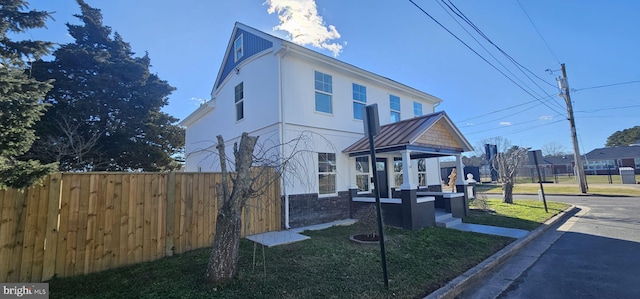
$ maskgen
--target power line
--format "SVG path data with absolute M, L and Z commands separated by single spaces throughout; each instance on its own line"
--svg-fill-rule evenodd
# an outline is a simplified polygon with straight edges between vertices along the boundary
M 515 126 L 518 126 L 538 121 L 540 121 L 540 119 L 539 118 L 531 120 L 522 122 L 515 124 L 511 124 L 507 126 L 500 127 L 487 129 L 479 131 L 467 133 L 464 134 L 466 135 L 470 135 L 480 133 L 497 130 L 511 128 Z M 552 117 L 560 116 L 564 116 L 561 114 L 559 114 L 554 116 Z M 553 122 L 552 123 L 563 121 L 565 120 L 562 120 L 564 119 Z M 530 128 L 531 129 L 538 127 L 543 125 L 538 125 L 538 126 Z
M 520 7 L 529 20 L 532 25 L 546 46 L 549 51 L 554 57 L 559 64 L 560 59 L 558 57 L 548 44 L 546 40 L 540 32 L 530 16 L 525 9 L 521 3 L 520 0 L 517 0 L 517 2 Z
M 595 86 L 583 88 L 575 89 L 571 90 L 575 92 L 578 91 L 579 91 L 591 89 L 603 88 L 608 87 L 622 85 L 629 84 L 640 83 L 640 80 L 636 80 L 634 81 L 630 81 L 626 82 L 616 83 L 604 85 Z
M 438 21 L 426 11 L 412 0 L 409 0 L 412 4 L 418 8 L 421 12 L 427 16 L 456 39 L 464 45 L 475 54 L 492 67 L 506 78 L 525 92 L 537 100 L 537 97 L 517 83 L 485 58 L 467 44 L 451 31 Z M 552 107 L 545 103 L 541 101 L 540 102 L 544 105 L 555 112 L 560 113 Z
M 517 66 L 518 66 L 520 71 L 537 86 L 542 90 L 542 88 L 537 85 L 523 70 L 524 69 L 538 79 L 547 84 L 555 88 L 557 85 L 552 84 L 540 77 L 524 66 L 517 61 L 511 56 L 503 50 L 496 44 L 481 30 L 454 4 L 450 0 L 446 0 L 452 5 L 450 6 L 445 3 L 451 10 L 468 24 L 480 35 Z

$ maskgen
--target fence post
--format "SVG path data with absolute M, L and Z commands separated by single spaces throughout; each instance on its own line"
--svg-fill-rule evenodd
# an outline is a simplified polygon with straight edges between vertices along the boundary
M 56 260 L 58 233 L 58 224 L 59 208 L 62 177 L 62 173 L 53 173 L 50 178 L 50 186 L 48 200 L 47 218 L 44 257 L 43 260 L 43 264 L 42 281 L 50 280 L 56 272 L 55 270 Z

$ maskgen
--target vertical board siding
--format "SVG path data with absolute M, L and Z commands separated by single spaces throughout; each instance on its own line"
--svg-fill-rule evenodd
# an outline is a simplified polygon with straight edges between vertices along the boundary
M 41 184 L 22 190 L 10 189 L 0 190 L 0 282 L 34 282 L 47 281 L 55 275 L 62 277 L 86 274 L 156 259 L 211 245 L 215 234 L 215 222 L 217 215 L 217 187 L 221 182 L 221 175 L 217 173 L 56 173 L 45 178 Z M 242 214 L 242 236 L 277 230 L 281 226 L 279 185 L 276 181 L 270 183 L 265 193 L 258 197 L 249 199 Z M 264 177 L 274 178 L 275 172 Z

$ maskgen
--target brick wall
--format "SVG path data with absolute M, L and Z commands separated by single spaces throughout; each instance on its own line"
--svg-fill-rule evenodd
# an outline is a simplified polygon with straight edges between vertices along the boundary
M 295 228 L 345 219 L 348 219 L 350 215 L 350 200 L 348 191 L 338 192 L 338 196 L 332 197 L 325 197 L 319 198 L 317 193 L 309 194 L 303 194 L 289 195 L 289 213 L 290 217 L 289 222 L 291 228 Z M 284 210 L 284 202 L 282 206 Z

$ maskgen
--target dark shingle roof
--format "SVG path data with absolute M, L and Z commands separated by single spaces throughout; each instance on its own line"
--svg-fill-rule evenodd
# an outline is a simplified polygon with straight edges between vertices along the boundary
M 595 149 L 586 154 L 587 159 L 592 160 L 608 160 L 628 158 L 640 158 L 640 146 L 620 146 L 616 147 L 608 147 Z

